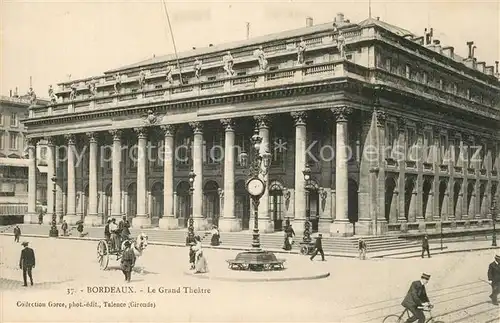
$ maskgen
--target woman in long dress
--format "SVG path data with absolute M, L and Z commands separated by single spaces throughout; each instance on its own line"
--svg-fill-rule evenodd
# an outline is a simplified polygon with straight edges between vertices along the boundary
M 205 273 L 208 271 L 208 267 L 206 259 L 203 254 L 201 239 L 198 235 L 195 239 L 196 240 L 196 244 L 193 248 L 195 252 L 195 257 L 196 261 L 195 266 L 195 273 Z

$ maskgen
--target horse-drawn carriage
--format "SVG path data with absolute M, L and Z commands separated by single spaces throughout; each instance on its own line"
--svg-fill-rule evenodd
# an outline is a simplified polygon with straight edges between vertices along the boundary
M 148 244 L 148 236 L 141 232 L 136 239 L 131 238 L 127 240 L 122 241 L 121 245 L 121 249 L 110 249 L 110 241 L 103 239 L 99 241 L 97 248 L 97 259 L 100 265 L 100 270 L 107 270 L 109 262 L 109 258 L 115 256 L 117 262 L 121 259 L 123 252 L 125 249 L 125 242 L 129 241 L 134 252 L 137 258 L 143 255 L 142 253 Z

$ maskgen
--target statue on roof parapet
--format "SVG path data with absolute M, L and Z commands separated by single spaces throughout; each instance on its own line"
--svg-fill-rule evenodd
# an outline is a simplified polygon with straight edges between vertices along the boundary
M 262 46 L 258 46 L 260 47 L 254 51 L 254 55 L 258 60 L 260 69 L 264 72 L 267 68 L 268 62 L 265 56 L 265 53 Z
M 114 90 L 116 94 L 118 94 L 121 86 L 121 76 L 119 72 L 117 72 L 114 77 Z
M 172 67 L 169 65 L 167 65 L 166 68 L 166 80 L 169 84 L 173 84 Z
M 28 93 L 30 105 L 36 105 L 37 101 L 37 98 L 35 93 L 32 87 L 30 87 Z
M 345 39 L 341 32 L 339 32 L 337 39 L 337 45 L 339 52 L 341 60 L 346 58 L 345 49 Z
M 424 45 L 430 45 L 432 44 L 433 34 L 433 28 L 431 28 L 430 27 L 429 32 L 427 28 L 425 28 L 424 33 L 425 37 L 425 41 Z
M 70 87 L 71 89 L 70 96 L 70 100 L 75 100 L 77 95 L 77 87 L 76 83 L 72 83 Z
M 55 103 L 57 102 L 57 98 L 56 96 L 53 88 L 52 85 L 49 85 L 48 93 L 49 97 L 51 103 Z
M 307 47 L 306 43 L 302 37 L 301 36 L 300 41 L 297 45 L 297 63 L 299 64 L 303 64 L 305 59 L 305 55 L 306 45 Z
M 143 90 L 146 84 L 146 74 L 143 68 L 142 70 L 142 67 L 139 73 L 139 80 L 138 78 L 140 88 Z
M 223 66 L 225 73 L 226 71 L 227 76 L 233 76 L 234 74 L 233 65 L 234 67 L 234 60 L 232 55 L 230 51 L 227 51 L 226 56 L 225 54 L 223 58 L 224 68 Z
M 96 80 L 93 77 L 92 80 L 87 83 L 88 88 L 91 95 L 92 96 L 96 96 L 97 94 Z
M 202 65 L 202 61 L 198 58 L 196 58 L 194 62 L 195 77 L 198 79 L 200 79 L 201 75 Z

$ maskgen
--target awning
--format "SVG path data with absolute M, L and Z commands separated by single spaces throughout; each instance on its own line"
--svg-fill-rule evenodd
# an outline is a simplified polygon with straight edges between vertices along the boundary
M 39 172 L 42 173 L 47 173 L 48 171 L 48 166 L 37 166 Z
M 4 166 L 23 167 L 28 167 L 29 165 L 29 159 L 7 158 L 0 158 L 0 166 Z

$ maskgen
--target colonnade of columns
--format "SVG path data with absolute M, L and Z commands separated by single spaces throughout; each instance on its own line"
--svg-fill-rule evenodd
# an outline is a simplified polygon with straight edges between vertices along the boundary
M 235 123 L 233 119 L 220 119 L 225 134 L 223 214 L 219 221 L 220 231 L 241 231 L 241 221 L 235 217 L 235 160 L 234 156 L 235 134 Z M 163 125 L 159 127 L 163 132 L 165 151 L 163 180 L 164 184 L 163 216 L 160 220 L 159 226 L 170 229 L 178 227 L 178 222 L 174 214 L 174 174 L 175 150 L 174 139 L 175 125 Z M 295 112 L 291 114 L 295 121 L 295 181 L 294 212 L 296 221 L 305 221 L 305 182 L 302 172 L 305 166 L 307 137 L 305 112 Z M 192 167 L 195 174 L 192 211 L 196 230 L 206 229 L 207 221 L 202 212 L 203 190 L 203 122 L 190 122 L 189 124 L 193 132 Z M 147 213 L 147 162 L 146 149 L 147 141 L 146 128 L 136 128 L 138 150 L 137 171 L 137 213 L 132 222 L 133 227 L 150 227 L 151 219 Z M 89 132 L 85 134 L 88 140 L 89 157 L 88 180 L 88 211 L 84 220 L 87 225 L 101 225 L 103 220 L 99 217 L 98 200 L 98 159 L 104 157 L 99 155 L 99 146 L 96 132 Z M 111 217 L 123 216 L 122 193 L 122 183 L 123 177 L 121 165 L 122 153 L 122 130 L 109 130 L 112 140 L 112 194 Z M 71 225 L 80 219 L 77 214 L 76 196 L 75 133 L 63 136 L 67 147 L 67 170 L 66 213 L 63 218 Z M 339 223 L 347 221 L 347 159 L 337 159 L 336 185 L 343 188 L 336 192 L 336 217 Z M 51 218 L 54 203 L 53 196 L 50 192 L 53 186 L 52 177 L 56 176 L 56 153 L 55 138 L 47 138 L 48 187 L 47 202 L 47 217 Z M 347 117 L 352 110 L 343 107 L 332 109 L 337 119 L 337 155 L 345 156 Z M 259 207 L 259 226 L 263 232 L 273 231 L 273 225 L 269 213 L 269 193 L 267 188 Z M 262 139 L 262 145 L 269 147 L 270 143 L 269 132 L 270 124 L 268 116 L 254 116 L 259 135 Z M 29 176 L 29 213 L 34 215 L 36 202 L 36 176 Z M 36 143 L 32 140 L 29 148 L 30 160 L 29 173 L 34 174 L 36 166 L 34 151 Z M 265 172 L 264 179 L 269 182 L 269 172 Z

